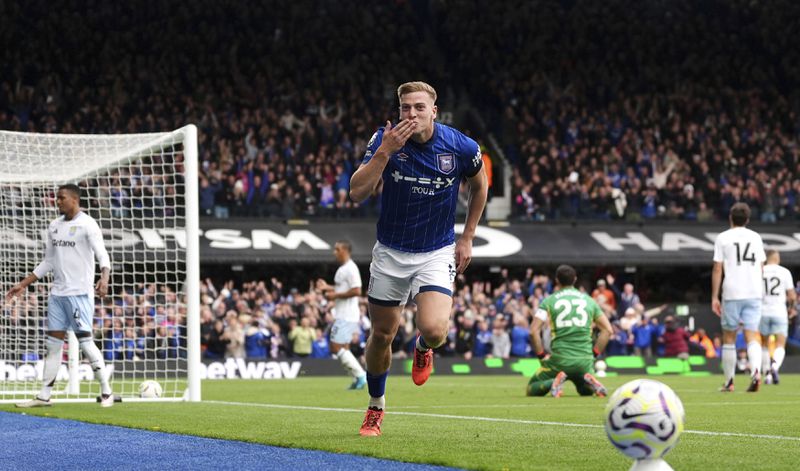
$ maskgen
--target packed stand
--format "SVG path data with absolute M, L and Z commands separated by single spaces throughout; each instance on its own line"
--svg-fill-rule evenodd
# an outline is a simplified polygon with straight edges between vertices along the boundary
M 0 35 L 3 44 L 15 44 L 0 53 L 0 129 L 60 133 L 139 133 L 172 130 L 194 122 L 199 128 L 201 214 L 219 217 L 254 216 L 286 219 L 315 216 L 346 217 L 377 214 L 377 198 L 356 206 L 347 197 L 350 176 L 359 163 L 371 134 L 387 120 L 397 117 L 395 89 L 399 82 L 424 77 L 434 83 L 441 82 L 441 74 L 423 48 L 398 47 L 374 48 L 369 29 L 380 24 L 381 36 L 389 39 L 386 47 L 417 43 L 422 25 L 408 2 L 381 2 L 368 5 L 352 0 L 327 4 L 305 0 L 283 0 L 260 4 L 203 0 L 188 4 L 143 2 L 103 3 L 68 2 L 55 9 L 48 1 L 36 1 L 0 6 L 5 20 Z M 124 214 L 136 201 L 132 176 L 122 173 L 116 194 L 107 198 Z M 441 102 L 447 103 L 447 87 L 440 87 Z M 18 41 L 25 36 L 36 41 Z
M 800 182 L 796 177 L 800 163 L 798 97 L 800 48 L 791 36 L 800 5 L 787 0 L 766 8 L 748 1 L 559 2 L 554 0 L 469 3 L 443 0 L 435 3 L 439 37 L 457 71 L 459 66 L 483 118 L 496 134 L 513 166 L 513 217 L 522 220 L 583 219 L 724 221 L 733 202 L 746 201 L 753 210 L 753 220 L 772 222 L 797 219 Z
M 207 279 L 201 285 L 201 333 L 204 357 L 208 359 L 237 358 L 274 358 L 297 357 L 330 358 L 328 334 L 334 319 L 331 310 L 333 306 L 310 281 L 308 286 L 289 287 L 276 278 L 266 281 L 251 281 L 238 286 L 231 281 L 220 283 Z M 469 281 L 462 275 L 458 276 L 447 343 L 435 350 L 437 355 L 464 358 L 531 358 L 530 324 L 541 301 L 554 290 L 554 279 L 530 269 L 524 276 L 514 277 L 505 270 L 493 281 Z M 634 355 L 646 358 L 667 357 L 686 358 L 689 354 L 715 358 L 720 355 L 721 339 L 718 330 L 708 334 L 702 327 L 689 332 L 684 320 L 665 305 L 646 307 L 631 283 L 618 280 L 610 274 L 598 278 L 592 285 L 582 279 L 577 287 L 593 298 L 612 322 L 614 331 L 605 355 Z M 409 303 L 403 311 L 397 336 L 391 345 L 394 358 L 408 358 L 414 347 L 414 305 Z M 358 359 L 362 357 L 371 324 L 368 317 L 366 296 L 359 299 L 361 311 L 360 331 L 354 335 L 349 348 Z M 800 323 L 793 321 L 790 332 L 792 338 L 800 341 Z M 547 328 L 543 334 L 544 345 L 548 350 L 550 332 Z
M 800 83 L 800 52 L 791 32 L 799 5 L 786 0 L 766 8 L 746 1 L 562 2 L 550 0 L 500 2 L 406 1 L 365 3 L 352 0 L 333 3 L 283 0 L 260 4 L 204 0 L 187 4 L 136 2 L 87 4 L 75 0 L 58 6 L 37 0 L 4 5 L 0 40 L 13 46 L 0 51 L 0 129 L 68 133 L 164 132 L 194 122 L 200 127 L 200 206 L 203 214 L 220 218 L 242 216 L 280 218 L 375 216 L 379 210 L 377 197 L 355 206 L 347 196 L 349 181 L 375 128 L 396 115 L 394 89 L 402 81 L 423 78 L 438 87 L 440 109 L 456 111 L 453 91 L 467 90 L 471 103 L 498 138 L 513 167 L 513 217 L 522 220 L 574 219 L 697 220 L 724 219 L 734 201 L 747 201 L 757 221 L 795 220 L 800 195 L 797 96 Z M 100 199 L 123 215 L 149 194 L 123 171 Z M 370 39 L 376 24 L 388 42 L 383 48 Z
M 186 303 L 173 288 L 164 284 L 150 283 L 138 285 L 118 292 L 111 292 L 103 301 L 95 297 L 95 307 L 93 331 L 94 338 L 106 361 L 125 360 L 136 361 L 187 358 Z M 47 303 L 48 293 L 46 284 L 38 284 L 35 288 L 14 302 L 2 301 L 2 320 L 0 324 L 0 336 L 15 345 L 10 351 L 24 361 L 39 361 L 46 325 L 46 314 L 43 310 Z
M 312 282 L 303 287 L 289 287 L 276 278 L 237 285 L 232 281 L 218 282 L 208 279 L 200 282 L 201 355 L 208 360 L 229 358 L 278 359 L 291 357 L 330 358 L 329 331 L 334 319 L 332 311 L 333 305 Z M 541 301 L 554 290 L 554 280 L 529 268 L 524 276 L 516 277 L 503 270 L 495 282 L 481 281 L 468 282 L 462 274 L 458 276 L 447 342 L 436 350 L 436 355 L 463 358 L 531 358 L 530 324 Z M 186 305 L 169 286 L 151 283 L 111 295 L 102 302 L 96 299 L 94 336 L 106 360 L 144 360 L 186 358 Z M 701 326 L 690 332 L 683 320 L 664 305 L 646 308 L 631 283 L 619 281 L 609 274 L 597 278 L 593 286 L 581 278 L 577 287 L 595 300 L 611 321 L 614 332 L 606 349 L 605 356 L 632 355 L 648 358 L 665 357 L 687 358 L 689 354 L 715 358 L 720 357 L 721 339 L 719 331 L 707 332 Z M 44 329 L 44 317 L 37 316 L 47 299 L 46 287 L 40 286 L 16 302 L 3 304 L 4 314 L 0 329 L 4 338 L 26 343 L 14 347 L 23 361 L 39 360 L 39 345 L 23 339 L 35 339 Z M 403 311 L 397 335 L 392 344 L 393 357 L 407 359 L 414 349 L 414 305 L 409 303 Z M 370 327 L 366 296 L 359 299 L 361 312 L 359 331 L 354 335 L 348 348 L 362 360 Z M 790 323 L 789 344 L 800 344 L 800 323 L 796 316 Z M 746 345 L 740 333 L 736 343 L 741 356 L 740 369 L 746 369 Z M 542 332 L 545 349 L 549 349 L 549 331 Z M 19 336 L 22 328 L 27 334 Z

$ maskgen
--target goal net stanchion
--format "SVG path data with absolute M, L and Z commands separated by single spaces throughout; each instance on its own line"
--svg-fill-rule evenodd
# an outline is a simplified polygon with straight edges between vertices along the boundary
M 5 293 L 28 274 L 43 258 L 47 225 L 58 216 L 54 195 L 59 184 L 76 183 L 82 188 L 81 208 L 96 220 L 101 227 L 112 264 L 108 297 L 95 300 L 94 337 L 111 371 L 113 391 L 124 400 L 139 400 L 138 387 L 144 380 L 156 380 L 164 390 L 159 400 L 200 401 L 199 256 L 198 152 L 196 126 L 189 125 L 172 132 L 118 135 L 77 135 L 0 132 L 0 403 L 30 399 L 40 390 L 43 371 L 49 278 L 33 284 L 25 295 L 6 302 Z M 79 360 L 74 338 L 71 334 L 52 395 L 55 402 L 95 401 L 100 388 L 86 360 Z

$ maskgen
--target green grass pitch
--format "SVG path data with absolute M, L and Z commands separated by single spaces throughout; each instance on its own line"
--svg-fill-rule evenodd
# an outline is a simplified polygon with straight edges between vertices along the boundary
M 390 376 L 387 386 L 387 412 L 381 438 L 360 438 L 358 431 L 367 401 L 367 391 L 347 391 L 348 380 L 344 377 L 265 381 L 251 380 L 204 381 L 202 403 L 122 403 L 105 410 L 94 404 L 57 404 L 50 408 L 29 410 L 33 414 L 175 433 L 370 456 L 405 461 L 445 465 L 469 469 L 561 469 L 582 470 L 627 469 L 632 463 L 610 445 L 602 428 L 605 399 L 578 397 L 569 382 L 561 399 L 524 397 L 525 378 L 521 376 L 433 376 L 423 388 L 414 386 L 409 376 Z M 676 469 L 798 469 L 800 461 L 800 375 L 783 375 L 779 386 L 764 386 L 756 395 L 743 392 L 747 384 L 745 376 L 736 377 L 738 390 L 730 395 L 716 392 L 722 377 L 656 377 L 676 390 L 686 409 L 686 429 L 675 449 L 667 455 L 667 461 Z M 604 379 L 610 390 L 635 378 L 631 375 Z M 7 403 L 0 410 L 20 412 Z

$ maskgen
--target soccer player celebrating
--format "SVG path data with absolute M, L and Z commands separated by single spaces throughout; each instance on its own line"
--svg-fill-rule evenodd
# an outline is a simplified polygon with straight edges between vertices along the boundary
M 424 384 L 432 371 L 433 349 L 446 342 L 455 274 L 464 272 L 471 260 L 473 238 L 486 202 L 488 185 L 478 144 L 455 129 L 434 121 L 437 115 L 436 90 L 425 82 L 408 82 L 398 88 L 400 121 L 395 127 L 389 122 L 375 133 L 369 141 L 362 164 L 352 177 L 350 195 L 355 202 L 362 202 L 383 182 L 380 217 L 377 226 L 377 242 L 373 249 L 368 297 L 372 328 L 366 347 L 367 379 L 370 401 L 360 432 L 362 436 L 380 436 L 385 406 L 384 391 L 391 360 L 391 344 L 399 325 L 402 307 L 410 296 L 417 304 L 416 324 L 418 331 L 411 377 L 416 385 Z M 469 184 L 469 204 L 463 233 L 456 242 L 454 224 L 459 185 L 464 178 Z
M 327 299 L 335 302 L 334 313 L 335 319 L 330 333 L 331 351 L 337 358 L 345 369 L 354 379 L 349 389 L 363 389 L 366 384 L 366 373 L 348 347 L 354 334 L 359 332 L 360 309 L 358 303 L 358 298 L 361 294 L 362 283 L 358 268 L 351 258 L 352 247 L 350 242 L 342 240 L 337 242 L 334 247 L 334 255 L 340 265 L 335 274 L 334 280 L 335 286 L 331 286 L 321 279 L 317 280 L 317 288 L 325 293 Z
M 745 227 L 749 221 L 750 209 L 746 203 L 740 202 L 731 207 L 729 215 L 730 228 L 717 236 L 714 247 L 712 277 L 711 310 L 720 317 L 723 333 L 722 344 L 722 364 L 725 381 L 721 391 L 731 393 L 734 389 L 734 379 L 736 360 L 736 332 L 741 322 L 744 327 L 744 334 L 747 345 L 747 357 L 752 370 L 751 382 L 747 392 L 757 392 L 761 382 L 760 368 L 762 352 L 758 330 L 761 316 L 761 306 L 763 294 L 762 274 L 765 257 L 762 240 L 759 234 Z M 720 288 L 722 288 L 722 303 L 720 303 Z
M 534 373 L 527 386 L 526 392 L 528 396 L 545 396 L 548 392 L 555 397 L 561 397 L 566 380 L 573 381 L 580 396 L 596 395 L 604 398 L 607 394 L 607 389 L 593 376 L 595 357 L 604 350 L 613 331 L 610 322 L 596 302 L 590 297 L 574 287 L 577 276 L 573 267 L 561 264 L 556 271 L 556 291 L 542 301 L 534 317 L 531 327 L 531 339 L 534 351 L 541 360 L 541 367 Z M 542 344 L 541 333 L 544 322 L 549 322 L 552 330 L 551 354 L 546 353 Z M 593 322 L 600 329 L 594 348 L 592 344 L 592 328 Z
M 788 331 L 789 311 L 796 315 L 795 306 L 797 297 L 791 272 L 780 264 L 780 254 L 775 250 L 766 250 L 766 263 L 763 269 L 764 292 L 759 330 L 762 337 L 762 354 L 761 371 L 765 379 L 771 379 L 773 384 L 779 384 L 779 369 L 785 357 L 785 347 Z M 776 341 L 773 360 L 770 365 L 770 357 L 766 341 L 770 335 L 775 335 Z
M 29 285 L 52 272 L 53 278 L 48 304 L 46 352 L 42 389 L 36 398 L 16 405 L 23 408 L 51 406 L 50 397 L 61 363 L 63 343 L 67 329 L 74 331 L 83 352 L 101 385 L 101 407 L 111 407 L 114 402 L 108 373 L 101 353 L 92 338 L 94 303 L 94 294 L 103 298 L 107 293 L 110 268 L 110 261 L 99 226 L 93 218 L 80 210 L 81 189 L 72 183 L 58 187 L 56 198 L 57 207 L 62 216 L 51 222 L 47 231 L 45 258 L 34 271 L 7 292 L 7 299 L 23 294 Z M 92 290 L 95 273 L 95 256 L 101 268 L 101 276 Z

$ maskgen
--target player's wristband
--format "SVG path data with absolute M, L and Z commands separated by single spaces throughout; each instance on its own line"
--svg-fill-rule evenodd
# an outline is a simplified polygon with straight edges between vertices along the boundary
M 548 354 L 544 351 L 543 351 L 536 353 L 536 356 L 540 359 L 544 359 L 547 355 Z
M 601 352 L 596 348 L 598 347 L 593 347 L 592 352 L 593 350 L 593 356 L 596 358 L 600 356 L 601 354 Z

